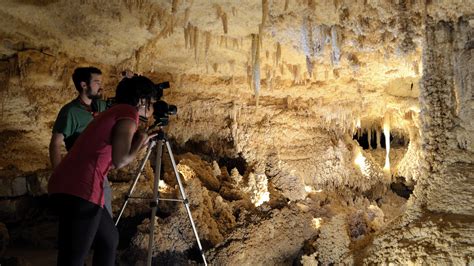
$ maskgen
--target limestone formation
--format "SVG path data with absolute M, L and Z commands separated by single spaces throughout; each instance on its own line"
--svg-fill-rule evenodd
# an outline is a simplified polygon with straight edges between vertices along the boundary
M 474 195 L 474 122 L 473 115 L 474 55 L 474 1 L 458 0 L 334 0 L 236 1 L 172 0 L 101 0 L 3 0 L 0 7 L 0 253 L 8 257 L 26 242 L 33 250 L 54 247 L 55 218 L 47 207 L 47 183 L 52 170 L 49 164 L 48 149 L 53 123 L 61 107 L 77 95 L 70 76 L 76 67 L 94 65 L 103 71 L 103 98 L 112 97 L 123 71 L 145 75 L 157 83 L 169 81 L 172 88 L 164 90 L 163 100 L 179 107 L 166 129 L 208 262 L 213 265 L 445 264 L 469 265 L 474 263 Z M 201 263 L 191 227 L 182 203 L 159 201 L 152 258 L 157 264 L 192 265 Z M 145 262 L 148 243 L 149 202 L 132 198 L 124 213 L 118 262 L 124 265 L 140 265 Z M 115 217 L 125 199 L 145 152 L 126 168 L 109 172 L 113 195 L 113 209 Z M 159 187 L 160 196 L 168 199 L 180 196 L 170 159 L 165 151 Z M 137 185 L 135 196 L 145 198 L 152 196 L 155 161 L 153 153 Z

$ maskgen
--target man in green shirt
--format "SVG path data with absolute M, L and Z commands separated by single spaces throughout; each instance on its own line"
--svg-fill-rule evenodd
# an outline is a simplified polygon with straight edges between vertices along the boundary
M 69 151 L 78 137 L 98 113 L 106 110 L 106 102 L 100 99 L 102 88 L 102 72 L 98 69 L 94 67 L 81 67 L 75 69 L 72 77 L 75 87 L 79 93 L 78 97 L 65 105 L 61 109 L 54 124 L 52 135 L 49 147 L 49 152 L 51 164 L 53 169 L 57 167 L 62 159 L 61 156 L 62 143 L 64 142 L 67 151 Z M 111 189 L 107 177 L 104 180 L 104 194 L 105 206 L 112 217 L 111 198 Z

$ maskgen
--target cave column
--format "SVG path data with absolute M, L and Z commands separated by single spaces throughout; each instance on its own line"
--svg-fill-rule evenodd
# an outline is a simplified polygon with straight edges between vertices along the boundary
M 472 97 L 474 68 L 474 39 L 474 21 L 462 17 L 456 21 L 437 20 L 428 16 L 426 20 L 425 45 L 423 52 L 423 74 L 420 91 L 420 99 L 422 131 L 421 133 L 424 157 L 423 166 L 423 174 L 415 190 L 418 200 L 431 211 L 473 215 L 474 209 L 474 197 L 472 193 L 472 181 L 474 170 L 474 149 L 473 145 L 474 127 L 471 122 L 472 118 L 471 107 L 474 102 Z

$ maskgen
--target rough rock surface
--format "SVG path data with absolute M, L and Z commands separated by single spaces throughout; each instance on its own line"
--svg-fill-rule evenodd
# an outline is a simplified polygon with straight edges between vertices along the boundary
M 4 0 L 0 9 L 0 219 L 9 228 L 34 218 L 36 197 L 44 195 L 49 174 L 48 146 L 52 125 L 60 107 L 74 98 L 76 93 L 70 77 L 75 67 L 93 65 L 103 69 L 105 96 L 112 96 L 121 72 L 127 69 L 151 77 L 155 82 L 170 81 L 171 89 L 165 91 L 164 100 L 178 106 L 178 114 L 171 117 L 167 132 L 173 146 L 199 232 L 211 262 L 216 264 L 315 263 L 378 264 L 383 263 L 472 264 L 474 159 L 473 70 L 474 2 L 462 0 L 423 1 L 419 0 L 382 1 L 314 0 L 257 1 L 147 0 L 74 1 L 70 0 Z M 155 239 L 155 259 L 161 263 L 197 264 L 192 233 L 183 208 L 175 203 L 161 202 Z M 139 159 L 126 169 L 110 174 L 114 196 L 114 213 L 119 210 L 139 164 Z M 131 261 L 144 260 L 147 221 L 141 222 L 127 252 Z M 169 160 L 165 158 L 163 181 L 160 188 L 165 198 L 179 195 Z M 136 195 L 148 197 L 152 190 L 153 164 L 147 164 L 143 179 L 139 183 Z M 146 202 L 132 201 L 125 214 L 127 218 L 146 214 L 149 206 Z M 396 185 L 409 188 L 403 198 L 397 195 Z M 25 233 L 46 229 L 39 224 L 35 229 L 25 228 Z M 363 142 L 373 143 L 363 150 Z

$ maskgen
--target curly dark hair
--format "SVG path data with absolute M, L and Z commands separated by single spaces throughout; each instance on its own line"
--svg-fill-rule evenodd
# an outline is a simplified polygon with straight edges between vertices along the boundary
M 130 78 L 123 78 L 117 86 L 116 91 L 115 100 L 117 104 L 128 104 L 136 107 L 140 99 L 146 99 L 148 103 L 156 96 L 156 92 L 154 83 L 151 80 L 144 76 L 134 76 Z

